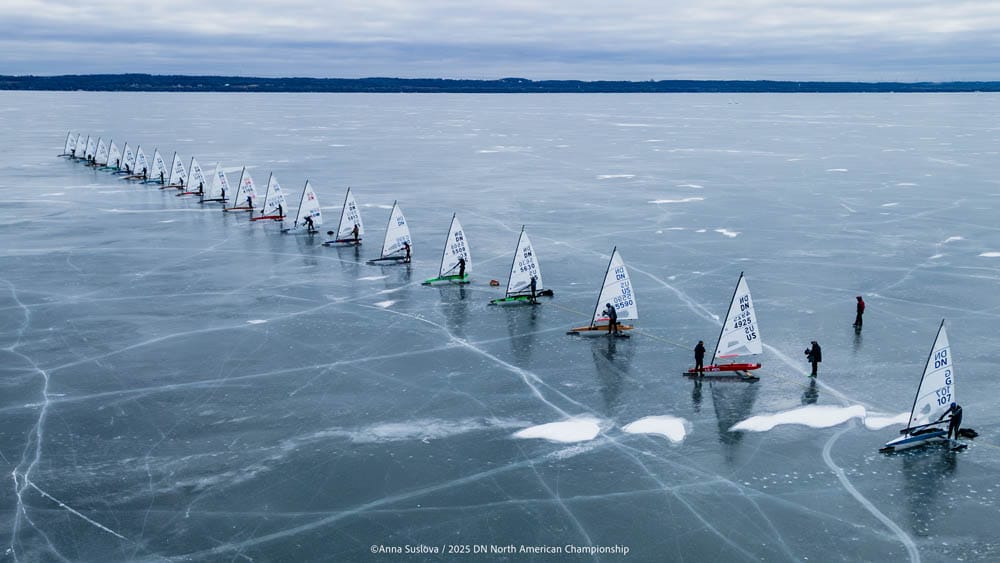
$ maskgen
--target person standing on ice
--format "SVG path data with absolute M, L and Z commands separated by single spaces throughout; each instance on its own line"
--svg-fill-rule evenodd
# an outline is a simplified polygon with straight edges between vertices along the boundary
M 706 350 L 704 346 L 704 342 L 700 340 L 699 341 L 694 349 L 695 361 L 695 371 L 700 375 L 704 375 L 704 358 Z
M 459 273 L 459 280 L 464 280 L 465 275 L 466 263 L 465 259 L 463 257 L 459 257 L 458 261 Z
M 608 335 L 610 336 L 618 334 L 617 323 L 617 312 L 610 302 L 606 304 L 606 309 L 602 312 L 608 319 L 609 323 L 608 328 Z
M 303 220 L 303 225 L 307 227 L 307 232 L 311 234 L 316 232 L 313 221 L 311 216 L 306 216 Z
M 862 328 L 863 320 L 863 316 L 865 309 L 865 303 L 861 295 L 856 296 L 857 303 L 856 308 L 856 318 L 853 325 L 859 332 Z
M 409 242 L 404 242 L 405 257 L 403 258 L 404 263 L 410 263 L 411 261 L 411 246 Z
M 809 377 L 816 377 L 818 374 L 818 365 L 822 360 L 821 346 L 816 341 L 811 341 L 811 348 L 805 349 L 805 354 L 812 367 L 812 371 Z
M 530 279 L 530 304 L 538 304 L 537 297 L 537 277 L 533 275 Z
M 957 440 L 960 429 L 962 420 L 962 407 L 956 403 L 952 402 L 949 409 L 942 414 L 938 421 L 943 420 L 945 416 L 950 416 L 949 420 L 948 433 L 947 437 L 952 440 L 953 436 Z

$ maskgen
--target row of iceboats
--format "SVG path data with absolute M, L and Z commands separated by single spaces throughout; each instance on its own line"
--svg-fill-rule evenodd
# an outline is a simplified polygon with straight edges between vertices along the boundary
M 261 198 L 249 170 L 244 166 L 235 189 L 231 187 L 224 169 L 218 163 L 209 179 L 193 156 L 186 167 L 175 151 L 169 167 L 157 148 L 148 160 L 140 145 L 133 151 L 126 142 L 120 150 L 115 142 L 69 132 L 61 155 L 120 176 L 127 180 L 158 185 L 160 189 L 178 189 L 178 196 L 198 197 L 200 203 L 220 202 L 224 212 L 248 212 L 251 221 L 281 221 L 283 233 L 317 235 L 323 222 L 319 200 L 309 181 L 305 182 L 296 213 L 289 216 L 284 192 L 272 172 Z M 942 418 L 955 400 L 953 368 L 947 334 L 942 320 L 916 394 L 907 426 L 898 437 L 885 444 L 881 451 L 897 451 L 928 443 L 949 441 Z M 745 276 L 740 273 L 710 364 L 699 371 L 692 368 L 682 373 L 690 377 L 722 377 L 753 382 L 759 379 L 754 373 L 762 364 L 744 361 L 738 363 L 737 358 L 760 355 L 763 349 L 752 298 Z M 604 335 L 628 338 L 635 325 L 626 322 L 639 320 L 636 300 L 628 270 L 620 252 L 613 248 L 589 325 L 568 329 L 571 335 Z M 523 227 L 516 244 L 504 297 L 493 299 L 491 305 L 538 304 L 538 297 L 553 297 L 553 291 L 544 286 L 537 256 Z M 443 249 L 438 274 L 422 283 L 426 285 L 470 283 L 472 260 L 468 241 L 457 216 L 453 214 Z M 370 264 L 409 264 L 412 254 L 412 242 L 408 224 L 398 202 L 394 202 L 385 231 L 381 253 Z M 326 232 L 331 238 L 321 244 L 328 246 L 357 246 L 362 244 L 365 231 L 360 209 L 349 187 L 346 192 L 337 228 Z M 614 308 L 617 323 L 611 324 L 609 308 Z

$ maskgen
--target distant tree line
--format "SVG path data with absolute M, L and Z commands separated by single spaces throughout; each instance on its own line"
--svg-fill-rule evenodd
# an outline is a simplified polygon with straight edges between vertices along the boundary
M 31 76 L 0 76 L 0 90 L 73 91 L 242 92 L 358 92 L 381 93 L 752 93 L 756 92 L 785 93 L 906 92 L 1000 92 L 1000 81 L 965 82 L 821 82 L 722 80 L 581 81 L 573 80 L 532 80 L 521 78 L 506 78 L 495 80 L 476 80 L 429 78 L 414 79 L 379 77 L 353 79 L 343 78 L 280 78 L 128 74 L 97 74 L 91 75 Z

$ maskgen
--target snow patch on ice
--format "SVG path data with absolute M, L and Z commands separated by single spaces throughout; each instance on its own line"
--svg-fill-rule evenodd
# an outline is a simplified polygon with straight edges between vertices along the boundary
M 828 172 L 846 172 L 849 170 L 845 168 L 831 168 L 826 170 Z
M 649 124 L 641 123 L 613 123 L 613 125 L 620 127 L 650 127 L 650 125 Z
M 414 440 L 427 441 L 433 439 L 440 439 L 471 432 L 487 430 L 495 428 L 506 429 L 519 427 L 525 425 L 524 421 L 496 419 L 478 419 L 471 418 L 455 420 L 429 419 L 420 419 L 401 422 L 389 422 L 375 424 L 351 431 L 346 432 L 347 437 L 354 443 L 375 443 Z
M 267 320 L 261 319 L 253 319 L 247 321 L 246 320 L 247 324 L 262 324 L 267 322 Z
M 904 412 L 894 416 L 886 416 L 870 415 L 865 417 L 864 422 L 865 425 L 868 429 L 875 430 L 881 429 L 885 427 L 898 424 L 902 425 L 907 423 L 909 419 L 909 413 Z
M 951 242 L 964 240 L 964 237 L 960 236 L 951 236 L 946 239 L 939 244 L 947 244 Z
M 992 251 L 988 252 L 984 252 L 979 254 L 980 257 L 1000 257 L 1000 252 Z
M 899 202 L 890 202 L 888 203 L 882 204 L 881 207 L 885 208 L 894 207 L 899 205 Z
M 46 193 L 40 194 L 39 198 L 40 197 L 54 197 L 61 196 L 65 195 L 65 192 L 53 192 L 51 193 Z
M 630 179 L 636 176 L 633 174 L 606 174 L 602 175 L 598 175 L 596 178 L 599 180 L 610 179 Z
M 910 182 L 900 182 L 896 183 L 896 186 L 905 187 L 914 187 L 918 185 L 918 184 Z
M 730 238 L 734 238 L 740 234 L 740 232 L 729 231 L 729 230 L 722 228 L 719 229 L 715 229 L 714 233 L 715 232 L 719 233 Z
M 357 278 L 360 281 L 371 281 L 383 279 L 388 278 L 387 274 L 381 276 L 368 276 Z
M 158 222 L 160 223 L 172 223 L 176 221 L 172 219 L 168 220 L 162 220 Z
M 933 260 L 941 258 L 945 255 L 943 254 L 937 254 L 933 255 L 928 258 L 929 260 Z
M 685 419 L 667 415 L 660 416 L 651 416 L 640 419 L 623 427 L 624 432 L 635 434 L 652 434 L 664 436 L 672 442 L 677 443 L 682 442 L 688 431 L 689 424 Z
M 652 200 L 648 203 L 657 204 L 684 203 L 694 202 L 698 201 L 702 201 L 705 199 L 702 197 L 686 197 L 688 198 L 676 199 L 666 199 Z
M 387 301 L 382 301 L 374 303 L 374 305 L 379 307 L 382 308 L 387 308 L 394 304 L 397 301 L 391 300 L 385 300 Z
M 564 443 L 587 441 L 594 439 L 601 430 L 597 419 L 590 417 L 581 417 L 563 421 L 544 424 L 523 429 L 515 433 L 514 437 L 525 439 L 537 438 Z
M 688 183 L 684 183 L 686 184 L 678 184 L 677 187 L 686 188 L 703 189 L 703 186 L 698 184 Z
M 707 231 L 707 229 L 699 229 L 694 232 L 698 233 L 706 233 Z
M 841 424 L 853 418 L 865 418 L 865 408 L 860 405 L 846 407 L 815 405 L 811 405 L 773 414 L 753 416 L 734 425 L 730 430 L 735 431 L 748 431 L 763 432 L 768 431 L 779 425 L 792 424 L 809 426 L 815 428 L 827 428 Z

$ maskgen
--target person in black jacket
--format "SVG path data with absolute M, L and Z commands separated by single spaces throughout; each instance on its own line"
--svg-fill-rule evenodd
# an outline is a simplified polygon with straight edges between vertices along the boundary
M 706 350 L 705 351 L 704 342 L 700 340 L 694 349 L 695 361 L 695 371 L 700 375 L 704 375 L 704 358 Z
M 962 407 L 956 403 L 952 402 L 949 409 L 939 417 L 939 421 L 944 419 L 945 416 L 949 416 L 948 436 L 949 440 L 953 438 L 957 439 L 962 420 Z
M 822 360 L 822 354 L 820 345 L 815 341 L 811 341 L 811 348 L 805 349 L 805 354 L 812 367 L 811 377 L 817 377 L 818 362 L 819 364 Z

